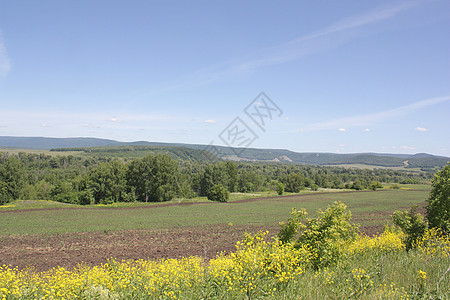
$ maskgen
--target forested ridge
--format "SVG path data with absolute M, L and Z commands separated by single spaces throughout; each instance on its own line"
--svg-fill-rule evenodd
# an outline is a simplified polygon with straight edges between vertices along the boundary
M 214 146 L 218 153 L 219 157 L 232 160 L 253 161 L 279 161 L 318 165 L 361 164 L 375 166 L 414 168 L 419 168 L 425 171 L 435 172 L 437 168 L 444 167 L 450 158 L 423 153 L 415 154 L 369 153 L 354 153 L 350 154 L 334 153 L 305 152 L 301 153 L 285 149 L 232 148 L 221 146 Z M 194 144 L 171 143 L 140 141 L 130 142 L 121 142 L 112 140 L 95 138 L 59 138 L 37 137 L 22 137 L 0 136 L 0 147 L 31 149 L 43 149 L 61 152 L 81 151 L 87 154 L 93 153 L 97 156 L 102 155 L 106 157 L 143 157 L 149 154 L 155 154 L 161 151 L 182 159 L 204 160 L 201 154 L 203 150 L 207 149 L 208 145 Z
M 223 161 L 211 162 L 188 159 L 174 159 L 168 154 L 157 153 L 148 155 L 142 158 L 118 158 L 102 156 L 65 155 L 53 156 L 42 154 L 20 152 L 16 154 L 3 153 L 0 157 L 0 203 L 7 203 L 16 199 L 43 199 L 76 204 L 107 204 L 117 202 L 151 201 L 156 202 L 170 200 L 176 198 L 190 198 L 198 196 L 206 196 L 210 199 L 224 201 L 228 199 L 214 199 L 214 193 L 241 192 L 246 193 L 275 190 L 280 194 L 284 192 L 299 192 L 304 189 L 316 190 L 320 188 L 349 189 L 375 189 L 381 187 L 381 183 L 417 183 L 427 181 L 432 177 L 432 173 L 425 172 L 415 173 L 382 169 L 368 170 L 304 165 L 288 163 L 239 162 Z

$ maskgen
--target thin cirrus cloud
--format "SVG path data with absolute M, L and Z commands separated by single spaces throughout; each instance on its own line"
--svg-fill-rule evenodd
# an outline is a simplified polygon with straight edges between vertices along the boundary
M 216 124 L 216 120 L 209 119 L 207 120 L 203 121 L 208 124 Z
M 107 120 L 107 121 L 117 123 L 121 123 L 124 121 L 114 116 L 108 119 Z
M 415 148 L 416 147 L 406 146 L 408 145 L 404 145 L 400 147 L 400 149 L 409 150 L 414 150 Z
M 433 98 L 417 102 L 390 110 L 382 111 L 377 113 L 360 115 L 346 118 L 341 118 L 323 122 L 310 124 L 303 128 L 296 130 L 298 132 L 318 131 L 325 130 L 332 130 L 355 127 L 374 125 L 383 121 L 408 115 L 424 108 L 442 103 L 450 100 L 450 96 Z M 418 129 L 415 130 L 424 131 Z
M 0 32 L 0 78 L 5 78 L 10 71 L 11 69 L 11 63 L 9 58 L 7 54 L 6 47 L 4 43 L 1 31 Z
M 416 131 L 423 132 L 425 132 L 430 131 L 426 128 L 422 127 L 417 127 L 413 129 Z
M 337 43 L 342 42 L 342 38 L 337 41 L 333 40 L 333 35 L 346 32 L 346 31 L 388 19 L 394 17 L 400 13 L 424 2 L 425 1 L 413 1 L 408 3 L 386 7 L 367 12 L 362 14 L 342 19 L 335 23 L 318 31 L 290 41 L 286 43 L 266 49 L 263 53 L 261 58 L 234 66 L 232 70 L 249 71 L 253 71 L 258 68 L 291 61 L 298 59 L 308 54 L 313 53 L 328 47 L 333 46 Z
M 310 54 L 330 48 L 348 41 L 357 36 L 356 32 L 351 36 L 347 34 L 351 30 L 392 18 L 405 11 L 419 5 L 429 2 L 428 0 L 421 0 L 378 8 L 361 14 L 342 19 L 322 29 L 292 40 L 282 44 L 269 47 L 240 61 L 225 62 L 199 70 L 191 74 L 181 82 L 155 92 L 169 91 L 181 88 L 206 85 L 227 77 L 233 77 L 255 72 L 260 68 L 285 63 L 299 59 Z

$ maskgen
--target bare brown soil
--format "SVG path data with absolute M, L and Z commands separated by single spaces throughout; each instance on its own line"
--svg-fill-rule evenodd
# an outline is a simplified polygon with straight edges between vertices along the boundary
M 89 265 L 99 265 L 111 258 L 122 260 L 177 258 L 192 256 L 198 256 L 203 257 L 207 260 L 215 257 L 220 252 L 228 253 L 235 250 L 235 243 L 243 238 L 244 231 L 252 233 L 271 228 L 265 228 L 254 226 L 241 226 L 220 225 L 216 226 L 195 227 L 171 230 L 161 230 L 157 231 L 143 230 L 56 234 L 50 235 L 28 235 L 0 237 L 0 265 L 7 264 L 22 269 L 32 266 L 38 271 L 44 271 L 59 266 L 71 268 L 81 263 Z M 272 228 L 271 232 L 275 233 L 278 228 Z
M 261 230 L 268 230 L 273 235 L 278 234 L 279 226 L 275 226 L 271 228 L 256 226 L 240 226 L 219 225 L 213 226 L 195 227 L 171 230 L 141 230 L 102 232 L 75 233 L 44 235 L 28 235 L 0 237 L 0 265 L 6 264 L 23 269 L 33 266 L 37 271 L 45 271 L 55 267 L 60 266 L 71 269 L 79 264 L 96 265 L 106 263 L 108 259 L 124 260 L 178 258 L 192 256 L 199 256 L 208 260 L 215 257 L 222 252 L 229 253 L 235 250 L 235 243 L 242 239 L 245 232 L 255 233 Z M 381 226 L 368 226 L 360 229 L 370 235 L 382 231 Z

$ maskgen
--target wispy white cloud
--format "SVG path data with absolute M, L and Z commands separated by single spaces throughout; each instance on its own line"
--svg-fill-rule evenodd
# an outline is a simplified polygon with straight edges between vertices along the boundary
M 393 109 L 371 114 L 367 114 L 344 118 L 341 118 L 323 122 L 311 124 L 297 131 L 308 131 L 331 130 L 335 130 L 341 128 L 346 128 L 372 125 L 391 119 L 408 115 L 424 108 L 442 103 L 450 100 L 450 96 L 446 96 L 442 97 L 434 98 L 413 103 Z
M 307 55 L 333 46 L 337 43 L 341 43 L 343 38 L 341 34 L 353 29 L 392 18 L 404 11 L 409 9 L 424 2 L 425 1 L 411 1 L 411 2 L 379 8 L 368 12 L 342 19 L 322 29 L 312 33 L 290 41 L 286 43 L 269 48 L 262 52 L 261 57 L 250 61 L 233 66 L 231 69 L 235 71 L 253 71 L 258 68 L 287 62 L 301 58 Z M 334 39 L 339 35 L 340 39 Z
M 303 38 L 300 40 L 312 39 L 317 38 L 334 33 L 343 31 L 363 26 L 369 24 L 377 22 L 394 17 L 400 13 L 413 7 L 421 4 L 427 1 L 411 1 L 406 3 L 400 3 L 396 5 L 387 6 L 382 8 L 380 8 L 358 15 L 345 18 L 317 32 Z
M 430 131 L 426 128 L 422 127 L 417 127 L 413 129 L 420 132 L 425 132 Z
M 415 147 L 404 145 L 400 147 L 400 149 L 409 150 L 414 150 L 415 148 Z
M 121 113 L 120 119 L 113 114 L 109 113 L 76 113 L 64 111 L 53 112 L 45 111 L 26 111 L 0 110 L 0 117 L 1 125 L 4 126 L 1 130 L 3 135 L 42 135 L 41 130 L 45 130 L 45 135 L 62 136 L 84 136 L 88 133 L 105 134 L 124 132 L 128 134 L 135 134 L 136 130 L 158 130 L 178 128 L 186 125 L 189 119 L 174 115 L 152 114 L 133 114 Z
M 243 75 L 254 72 L 261 68 L 297 60 L 310 54 L 330 48 L 348 41 L 358 36 L 354 31 L 351 37 L 348 33 L 353 30 L 359 28 L 395 17 L 413 7 L 430 1 L 427 0 L 410 1 L 410 2 L 380 7 L 364 13 L 342 19 L 330 25 L 319 30 L 275 46 L 269 47 L 240 60 L 236 60 L 225 62 L 199 70 L 191 74 L 178 83 L 156 92 L 168 91 L 185 87 L 199 86 L 206 85 L 224 78 L 230 78 Z
M 361 131 L 367 132 L 371 132 L 371 129 L 367 128 L 366 128 Z
M 117 123 L 121 123 L 124 121 L 114 116 L 108 119 L 107 120 L 107 121 Z
M 4 42 L 3 40 L 2 33 L 0 30 L 0 78 L 3 78 L 7 76 L 11 69 L 11 63 L 9 58 L 7 54 L 6 47 Z
M 345 132 L 348 130 L 344 128 L 339 128 L 339 131 L 341 132 Z
M 81 124 L 83 125 L 78 125 L 78 127 L 85 128 L 100 128 L 102 127 L 92 124 Z
M 205 120 L 204 122 L 208 124 L 216 124 L 216 120 L 208 119 L 210 120 Z

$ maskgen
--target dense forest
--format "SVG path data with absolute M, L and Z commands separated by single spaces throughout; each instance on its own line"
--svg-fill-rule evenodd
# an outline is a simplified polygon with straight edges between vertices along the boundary
M 320 188 L 349 189 L 375 189 L 381 187 L 381 183 L 417 183 L 427 181 L 432 178 L 432 173 L 425 172 L 415 173 L 382 169 L 367 170 L 317 166 L 288 163 L 237 162 L 225 161 L 210 162 L 197 160 L 175 159 L 167 154 L 151 154 L 141 158 L 118 158 L 99 156 L 65 155 L 54 156 L 21 152 L 17 154 L 0 154 L 0 205 L 16 199 L 45 199 L 74 204 L 108 204 L 116 202 L 132 202 L 136 201 L 151 202 L 166 201 L 176 198 L 190 198 L 198 196 L 206 196 L 210 199 L 226 201 L 226 198 L 214 198 L 219 194 L 234 192 L 248 193 L 274 190 L 281 194 L 285 192 L 299 192 L 304 189 L 316 190 Z

